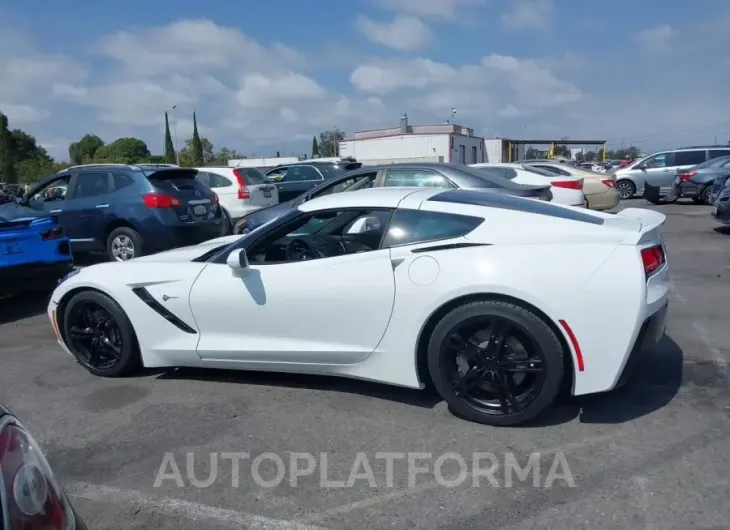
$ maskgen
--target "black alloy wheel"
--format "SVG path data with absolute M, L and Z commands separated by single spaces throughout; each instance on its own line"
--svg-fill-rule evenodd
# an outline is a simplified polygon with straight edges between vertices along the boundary
M 113 299 L 99 292 L 90 290 L 78 293 L 69 300 L 60 316 L 64 341 L 79 363 L 94 375 L 105 377 L 119 377 L 133 372 L 142 364 L 133 327 L 127 316 L 122 309 Z
M 496 301 L 482 301 L 459 307 L 444 318 L 436 327 L 429 346 L 429 366 L 435 385 L 445 400 L 457 414 L 476 422 L 493 425 L 514 425 L 534 418 L 552 404 L 560 389 L 563 373 L 563 349 L 554 332 L 537 316 L 520 306 Z
M 120 328 L 108 310 L 95 301 L 87 300 L 75 305 L 67 317 L 69 324 L 69 335 L 68 339 L 72 350 L 76 353 L 79 361 L 90 369 L 104 371 L 112 368 L 121 361 L 123 346 L 123 341 Z

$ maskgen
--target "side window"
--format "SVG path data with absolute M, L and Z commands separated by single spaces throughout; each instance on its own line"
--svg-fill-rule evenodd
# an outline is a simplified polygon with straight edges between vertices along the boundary
M 455 186 L 443 176 L 433 171 L 414 169 L 387 169 L 384 181 L 384 187 L 417 187 L 440 188 L 454 188 Z
M 121 173 L 114 173 L 113 176 L 114 187 L 115 191 L 118 191 L 134 184 L 134 180 L 131 176 Z
M 472 231 L 483 222 L 483 218 L 444 213 L 419 210 L 404 210 L 396 210 L 382 246 L 389 247 L 461 237 Z
M 198 171 L 195 177 L 195 180 L 206 186 L 210 187 L 210 174 L 204 171 Z
M 730 150 L 714 149 L 708 151 L 709 157 L 711 159 L 713 159 L 726 156 L 730 156 Z
M 303 216 L 281 227 L 254 244 L 248 253 L 251 264 L 265 264 L 295 262 L 304 260 L 321 259 L 378 250 L 384 233 L 391 216 L 391 210 L 348 209 L 350 210 L 318 212 Z
M 71 175 L 66 175 L 50 182 L 38 190 L 29 198 L 29 202 L 46 202 L 64 200 L 71 180 Z
M 338 182 L 332 185 L 326 185 L 320 190 L 313 194 L 314 197 L 318 197 L 335 193 L 340 193 L 346 191 L 355 191 L 361 189 L 365 189 L 372 188 L 378 172 L 358 175 Z
M 706 160 L 706 150 L 694 150 L 692 151 L 678 151 L 674 153 L 674 162 L 671 166 L 692 166 L 700 164 Z
M 304 166 L 292 166 L 284 176 L 281 181 L 284 182 L 293 182 L 312 181 L 323 180 L 322 176 L 313 166 L 302 165 Z
M 653 156 L 646 160 L 644 164 L 643 164 L 645 168 L 649 169 L 671 167 L 672 165 L 672 153 L 660 153 Z
M 513 168 L 504 168 L 504 174 L 507 179 L 512 180 L 518 176 L 517 171 Z
M 266 177 L 271 180 L 277 182 L 281 181 L 284 178 L 288 171 L 288 167 L 280 167 L 282 168 L 277 168 L 270 171 L 266 173 Z
M 211 188 L 220 188 L 232 186 L 232 182 L 225 177 L 221 175 L 211 172 L 207 172 L 208 177 L 208 181 L 207 185 Z
M 72 195 L 74 199 L 79 199 L 95 197 L 111 193 L 109 173 L 105 172 L 80 172 L 76 174 L 76 179 Z

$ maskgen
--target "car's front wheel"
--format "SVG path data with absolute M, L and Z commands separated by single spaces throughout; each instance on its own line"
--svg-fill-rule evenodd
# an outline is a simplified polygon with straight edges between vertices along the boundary
M 564 371 L 563 348 L 559 339 L 549 325 L 533 312 L 516 304 L 493 300 L 483 300 L 462 305 L 449 312 L 435 327 L 428 345 L 428 367 L 434 385 L 439 393 L 456 414 L 469 420 L 487 425 L 504 426 L 520 424 L 533 419 L 550 407 L 560 391 Z
M 133 326 L 123 309 L 110 297 L 97 291 L 90 290 L 77 293 L 65 305 L 62 317 L 62 326 L 64 341 L 78 362 L 92 374 L 103 377 L 121 377 L 135 372 L 141 366 L 140 355 Z

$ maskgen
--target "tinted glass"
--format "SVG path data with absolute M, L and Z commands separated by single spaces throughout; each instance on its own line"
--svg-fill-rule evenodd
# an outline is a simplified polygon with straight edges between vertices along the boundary
M 202 184 L 210 187 L 210 177 L 209 173 L 203 171 L 199 171 L 195 177 L 196 180 Z
M 232 182 L 225 177 L 221 175 L 214 173 L 208 173 L 209 177 L 209 187 L 214 188 L 220 188 L 232 186 Z M 246 182 L 249 184 L 255 184 L 250 182 Z M 248 180 L 247 178 L 243 180 Z M 265 177 L 264 180 L 265 183 Z
M 700 164 L 706 160 L 706 150 L 694 150 L 692 151 L 678 151 L 674 153 L 674 161 L 673 166 L 692 166 Z
M 427 200 L 475 205 L 519 211 L 526 213 L 538 214 L 601 225 L 603 224 L 603 218 L 573 210 L 568 209 L 546 202 L 516 197 L 504 194 L 488 193 L 466 190 L 449 190 L 436 195 Z
M 76 175 L 76 180 L 73 195 L 74 199 L 93 197 L 111 193 L 109 174 L 106 172 L 81 172 Z
M 448 181 L 444 176 L 434 171 L 415 169 L 399 169 L 395 170 L 387 169 L 386 176 L 384 182 L 384 187 L 416 187 L 439 188 L 454 188 L 455 186 Z
M 329 179 L 336 178 L 346 173 L 346 169 L 341 165 L 329 164 L 318 164 L 317 169 L 323 174 L 324 178 Z
M 719 158 L 712 158 L 696 166 L 695 165 L 695 169 L 701 169 L 713 167 L 721 167 L 726 163 L 730 162 L 730 157 L 721 157 Z
M 522 169 L 526 171 L 531 173 L 536 174 L 543 176 L 552 177 L 554 176 L 554 174 L 544 169 L 526 165 L 521 167 L 523 168 Z
M 707 151 L 710 159 L 718 158 L 721 157 L 730 156 L 730 150 L 718 149 L 712 149 Z
M 361 189 L 365 189 L 372 188 L 378 172 L 363 174 L 342 180 L 338 181 L 334 184 L 328 185 L 327 184 L 323 185 L 321 189 L 317 190 L 312 193 L 312 197 L 318 197 L 334 193 L 338 193 L 346 191 L 355 191 Z
M 483 218 L 417 210 L 397 210 L 394 215 L 383 244 L 384 247 L 389 247 L 408 244 L 461 237 L 472 231 L 483 222 Z
M 312 166 L 290 166 L 281 181 L 284 182 L 296 182 L 305 181 L 322 180 L 322 177 L 318 171 Z
M 544 166 L 540 165 L 538 166 L 534 166 L 549 172 L 555 175 L 567 176 L 571 176 L 571 173 L 563 169 L 552 166 Z
M 673 158 L 671 153 L 660 153 L 648 158 L 643 164 L 644 167 L 648 169 L 671 167 Z
M 130 186 L 134 184 L 134 180 L 131 176 L 119 173 L 114 173 L 113 177 L 114 185 L 115 190 L 117 191 Z
M 254 185 L 263 184 L 267 182 L 267 177 L 259 170 L 255 168 L 238 168 L 238 172 L 240 173 L 244 180 L 247 185 Z M 229 183 L 225 185 L 230 185 L 230 181 L 226 179 Z M 223 187 L 224 185 L 220 186 Z

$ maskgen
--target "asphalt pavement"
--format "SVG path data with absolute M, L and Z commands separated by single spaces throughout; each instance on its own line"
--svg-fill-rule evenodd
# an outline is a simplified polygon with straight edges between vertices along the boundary
M 667 338 L 640 367 L 639 376 L 628 388 L 600 395 L 565 400 L 538 424 L 513 428 L 491 428 L 462 421 L 449 413 L 444 403 L 429 394 L 356 381 L 307 376 L 181 369 L 157 372 L 118 381 L 92 377 L 56 346 L 45 312 L 46 298 L 0 302 L 0 400 L 13 408 L 39 440 L 77 508 L 92 529 L 213 529 L 264 528 L 280 530 L 298 528 L 539 529 L 546 528 L 647 529 L 729 528 L 730 512 L 730 387 L 730 328 L 727 317 L 730 298 L 730 235 L 716 230 L 708 208 L 689 203 L 652 207 L 668 214 L 665 234 L 673 281 Z M 645 208 L 643 199 L 627 204 Z

